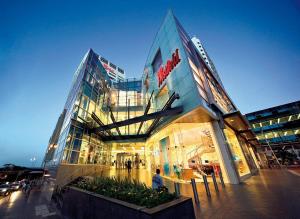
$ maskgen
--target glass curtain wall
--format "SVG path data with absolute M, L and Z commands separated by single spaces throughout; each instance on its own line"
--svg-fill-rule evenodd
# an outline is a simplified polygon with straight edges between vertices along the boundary
M 224 133 L 226 137 L 232 156 L 233 159 L 237 170 L 240 176 L 241 177 L 246 175 L 250 173 L 250 170 L 242 149 L 240 143 L 240 142 L 235 133 L 232 129 L 227 126 L 226 127 L 224 130 Z
M 201 178 L 199 174 L 201 171 L 207 173 L 212 170 L 212 168 L 218 171 L 220 167 L 219 160 L 215 148 L 216 143 L 215 142 L 212 128 L 210 123 L 176 123 L 170 125 L 151 137 L 147 142 L 146 147 L 150 149 L 151 158 L 150 156 L 151 170 L 154 171 L 158 168 L 160 169 L 162 174 L 168 177 L 188 180 L 193 177 L 199 177 Z
M 294 141 L 299 140 L 300 131 L 299 127 L 290 128 L 286 128 L 286 124 L 291 123 L 295 123 L 299 121 L 300 119 L 300 114 L 292 114 L 294 115 L 283 116 L 276 118 L 270 118 L 272 119 L 262 121 L 252 124 L 253 131 L 257 133 L 257 137 L 260 142 L 265 143 L 268 141 L 271 143 L 281 142 L 286 141 Z
M 144 111 L 143 104 L 142 85 L 142 81 L 138 79 L 127 79 L 123 82 L 113 83 L 113 87 L 111 90 L 111 95 L 110 104 L 114 117 L 116 121 L 121 121 L 143 115 Z M 140 124 L 136 122 L 136 124 L 126 125 L 127 126 L 118 127 L 122 135 L 132 135 L 136 134 Z M 117 129 L 112 131 L 114 131 L 114 135 L 118 135 Z
M 96 54 L 90 50 L 85 62 L 85 65 L 81 65 L 77 79 L 74 85 L 77 89 L 72 89 L 68 99 L 66 105 L 68 109 L 67 115 L 65 121 L 65 127 L 61 133 L 59 140 L 59 149 L 56 157 L 56 161 L 64 163 L 79 164 L 108 164 L 110 161 L 110 149 L 108 145 L 101 142 L 99 136 L 88 133 L 85 127 L 86 124 L 90 129 L 99 126 L 92 118 L 93 113 L 97 115 L 105 125 L 109 122 L 107 105 L 109 104 L 110 89 L 111 83 L 103 67 L 100 63 Z
M 252 155 L 250 151 L 250 147 L 251 147 L 243 138 L 239 136 L 238 139 L 242 149 L 250 171 L 256 171 L 258 167 L 256 165 L 254 161 L 254 160 L 256 158 L 252 157 Z

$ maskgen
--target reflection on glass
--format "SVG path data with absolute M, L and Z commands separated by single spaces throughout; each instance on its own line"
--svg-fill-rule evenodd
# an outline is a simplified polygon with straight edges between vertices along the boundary
M 235 165 L 240 176 L 243 176 L 249 173 L 250 173 L 250 171 L 247 163 L 245 159 L 245 157 L 241 148 L 241 146 L 233 130 L 226 126 L 226 129 L 224 129 L 224 132 L 228 143 L 232 154 Z

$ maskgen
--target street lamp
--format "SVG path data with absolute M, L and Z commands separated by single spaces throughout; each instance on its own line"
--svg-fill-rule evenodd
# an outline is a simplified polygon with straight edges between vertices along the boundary
M 34 168 L 34 163 L 36 160 L 36 158 L 34 157 L 32 158 L 30 158 L 31 163 L 32 161 L 32 165 Z

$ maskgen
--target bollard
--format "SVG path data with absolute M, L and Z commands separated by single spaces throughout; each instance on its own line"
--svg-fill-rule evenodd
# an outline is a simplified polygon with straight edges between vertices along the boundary
M 212 173 L 212 177 L 214 186 L 217 193 L 219 193 L 218 185 L 217 184 L 216 177 L 214 171 Z
M 194 195 L 195 202 L 199 207 L 200 205 L 200 203 L 197 190 L 196 185 L 195 179 L 192 178 L 191 181 L 193 191 Z
M 222 173 L 220 169 L 219 174 L 220 179 L 223 189 L 225 186 L 225 185 L 222 174 Z
M 209 186 L 207 179 L 207 176 L 206 175 L 202 175 L 205 187 L 206 191 L 208 197 L 211 197 Z
M 174 182 L 175 193 L 177 197 L 180 196 L 180 189 L 179 184 L 180 183 Z

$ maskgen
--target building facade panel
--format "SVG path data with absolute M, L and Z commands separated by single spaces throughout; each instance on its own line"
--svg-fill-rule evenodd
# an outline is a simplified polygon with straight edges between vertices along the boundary
M 268 163 L 277 163 L 288 164 L 299 163 L 300 157 L 299 158 L 300 142 L 300 101 L 290 103 L 250 113 L 245 115 L 249 122 L 253 131 L 256 135 L 262 147 L 261 148 L 260 153 L 267 157 Z

